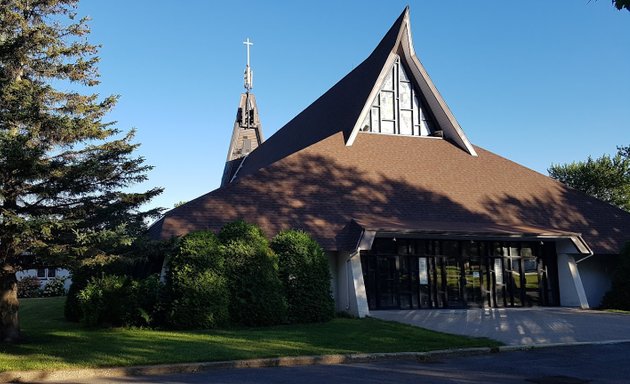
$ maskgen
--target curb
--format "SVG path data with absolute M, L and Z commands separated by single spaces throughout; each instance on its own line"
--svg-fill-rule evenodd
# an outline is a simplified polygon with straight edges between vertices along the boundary
M 498 347 L 498 351 L 502 352 L 521 351 L 525 351 L 529 350 L 550 348 L 567 347 L 581 346 L 596 345 L 612 345 L 619 344 L 630 343 L 630 339 L 622 339 L 618 340 L 601 341 L 587 342 L 578 342 L 556 343 L 541 344 L 523 345 L 511 345 Z
M 132 376 L 147 376 L 188 373 L 194 373 L 219 369 L 282 367 L 360 363 L 393 360 L 415 360 L 424 361 L 438 358 L 470 356 L 504 352 L 523 351 L 538 349 L 591 345 L 608 345 L 630 343 L 630 340 L 616 340 L 614 341 L 562 343 L 532 345 L 470 348 L 439 350 L 427 352 L 371 353 L 363 354 L 344 354 L 269 358 L 227 361 L 188 363 L 106 368 L 62 370 L 49 371 L 41 370 L 0 372 L 0 382 L 29 383 L 46 383 L 73 380 L 83 380 L 97 378 L 116 378 Z
M 9 371 L 0 373 L 0 382 L 34 383 L 32 382 L 45 383 L 74 380 L 84 380 L 92 378 L 117 378 L 131 376 L 146 376 L 202 372 L 218 369 L 282 367 L 343 364 L 381 361 L 388 360 L 428 360 L 432 358 L 450 356 L 462 356 L 486 354 L 491 352 L 491 348 L 487 347 L 473 348 L 442 350 L 427 352 L 373 353 L 365 354 L 345 354 L 289 357 L 269 358 L 228 361 L 188 363 L 106 368 L 42 371 Z

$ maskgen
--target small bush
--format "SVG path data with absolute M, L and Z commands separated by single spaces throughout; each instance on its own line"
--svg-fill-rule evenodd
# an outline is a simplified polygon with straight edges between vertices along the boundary
M 124 312 L 123 325 L 128 326 L 151 326 L 156 324 L 156 313 L 159 309 L 163 287 L 158 275 L 153 275 L 143 279 L 130 281 L 128 306 Z
M 290 230 L 279 233 L 271 242 L 271 247 L 278 257 L 279 269 L 279 275 L 287 298 L 289 321 L 297 323 L 317 322 L 330 321 L 334 316 L 334 302 L 331 295 L 330 288 L 331 277 L 328 265 L 328 259 L 323 250 L 316 241 L 311 238 L 306 232 Z
M 612 278 L 612 288 L 604 297 L 602 303 L 603 308 L 623 310 L 630 311 L 630 280 L 628 277 L 630 273 L 630 242 L 627 242 L 621 252 L 615 269 Z
M 180 239 L 176 246 L 175 251 L 169 258 L 167 264 L 167 289 L 164 318 L 167 325 L 177 328 L 212 328 L 225 324 L 228 318 L 228 294 L 226 280 L 223 276 L 224 262 L 219 250 L 219 244 L 215 235 L 209 231 L 198 231 L 187 235 Z
M 65 281 L 68 279 L 64 277 L 54 277 L 48 281 L 44 287 L 41 292 L 41 296 L 46 297 L 64 296 L 66 292 L 65 289 Z
M 17 282 L 18 296 L 20 298 L 32 298 L 40 296 L 41 286 L 40 279 L 34 276 L 26 276 Z
M 225 262 L 225 268 L 229 294 L 229 312 L 230 318 L 233 322 L 245 325 L 254 326 L 277 324 L 286 322 L 287 307 L 281 284 L 277 272 L 277 259 L 269 247 L 267 240 L 259 227 L 239 220 L 223 227 L 218 236 L 222 244 L 221 249 Z
M 94 278 L 77 295 L 79 302 L 84 323 L 89 326 L 105 325 L 114 326 L 119 326 L 123 325 L 126 313 L 129 309 L 130 299 L 130 285 L 127 277 L 121 276 L 110 275 L 99 278 Z
M 153 325 L 162 286 L 157 275 L 139 280 L 134 280 L 124 276 L 108 275 L 100 278 L 93 278 L 84 289 L 79 292 L 78 297 L 81 308 L 83 322 L 89 326 L 149 326 Z
M 110 275 L 128 276 L 130 273 L 130 266 L 128 261 L 118 256 L 98 256 L 90 259 L 83 260 L 79 266 L 72 269 L 72 283 L 68 291 L 64 308 L 64 315 L 66 320 L 78 322 L 83 316 L 78 296 L 79 292 L 85 288 L 92 279 Z

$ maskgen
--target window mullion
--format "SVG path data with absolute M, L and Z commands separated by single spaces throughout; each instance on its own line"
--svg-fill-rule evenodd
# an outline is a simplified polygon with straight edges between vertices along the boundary
M 399 74 L 400 68 L 400 61 L 399 59 L 395 62 L 394 81 L 394 106 L 395 110 L 394 117 L 395 120 L 394 125 L 394 131 L 396 134 L 400 134 L 400 109 L 399 90 L 399 86 L 400 78 Z

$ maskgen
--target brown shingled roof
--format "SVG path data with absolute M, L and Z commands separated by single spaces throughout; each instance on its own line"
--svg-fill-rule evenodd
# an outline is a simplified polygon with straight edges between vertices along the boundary
M 270 237 L 282 229 L 301 228 L 311 233 L 326 249 L 334 250 L 347 247 L 346 229 L 354 217 L 423 222 L 452 223 L 457 226 L 464 224 L 469 227 L 495 225 L 543 228 L 548 231 L 580 233 L 595 253 L 617 253 L 623 241 L 630 239 L 630 214 L 569 188 L 554 180 L 478 147 L 478 157 L 470 156 L 446 140 L 427 138 L 360 133 L 351 147 L 345 147 L 343 133 L 338 133 L 220 189 L 215 190 L 169 212 L 158 225 L 161 238 L 182 235 L 192 230 L 205 229 L 217 230 L 226 223 L 239 218 L 259 224 Z

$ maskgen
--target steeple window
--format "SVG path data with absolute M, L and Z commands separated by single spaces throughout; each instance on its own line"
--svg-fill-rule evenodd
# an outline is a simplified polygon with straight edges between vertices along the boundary
M 433 123 L 421 100 L 420 93 L 416 90 L 401 61 L 398 57 L 384 80 L 378 95 L 373 102 L 371 108 L 362 125 L 362 131 L 375 133 L 394 134 L 418 136 L 428 136 L 433 134 Z

